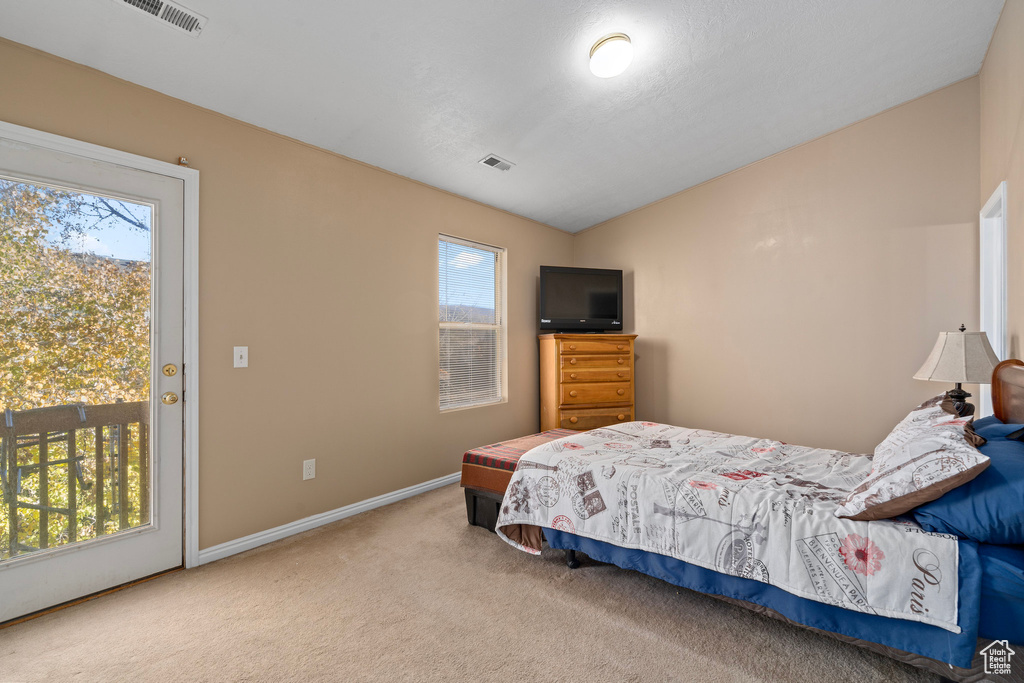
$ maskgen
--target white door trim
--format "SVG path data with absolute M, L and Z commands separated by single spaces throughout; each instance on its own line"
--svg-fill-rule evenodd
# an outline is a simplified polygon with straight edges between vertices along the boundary
M 186 568 L 199 566 L 198 523 L 199 393 L 198 389 L 199 351 L 199 249 L 198 236 L 199 214 L 199 174 L 197 170 L 5 122 L 0 120 L 0 136 L 6 138 L 56 151 L 178 179 L 184 182 L 184 361 L 185 376 L 184 407 L 186 428 L 184 442 L 184 563 Z
M 1007 317 L 1007 236 L 1006 232 L 1007 182 L 1002 181 L 980 211 L 979 217 L 980 329 L 987 333 L 994 352 L 1001 361 L 1007 359 L 1009 352 Z M 984 386 L 981 391 L 979 416 L 986 416 L 992 413 L 990 392 Z

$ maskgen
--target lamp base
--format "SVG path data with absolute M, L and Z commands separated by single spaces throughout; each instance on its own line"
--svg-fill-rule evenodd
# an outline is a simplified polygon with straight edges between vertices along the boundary
M 960 383 L 956 383 L 955 388 L 946 392 L 946 397 L 952 400 L 954 409 L 960 417 L 966 417 L 974 415 L 975 411 L 975 406 L 967 401 L 971 394 L 963 390 Z

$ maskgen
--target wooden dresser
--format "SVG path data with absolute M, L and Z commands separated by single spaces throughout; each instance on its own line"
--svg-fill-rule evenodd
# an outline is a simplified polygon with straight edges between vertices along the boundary
M 539 337 L 540 345 L 541 431 L 559 428 L 587 430 L 634 419 L 634 390 L 633 367 L 635 335 L 611 334 L 544 334 Z

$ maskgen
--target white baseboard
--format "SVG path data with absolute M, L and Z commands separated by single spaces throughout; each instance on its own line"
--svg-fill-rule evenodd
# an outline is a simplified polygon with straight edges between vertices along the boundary
M 198 554 L 199 565 L 215 561 L 303 532 L 364 512 L 383 506 L 460 481 L 461 472 L 448 475 L 346 506 L 298 520 L 297 521 L 200 550 Z

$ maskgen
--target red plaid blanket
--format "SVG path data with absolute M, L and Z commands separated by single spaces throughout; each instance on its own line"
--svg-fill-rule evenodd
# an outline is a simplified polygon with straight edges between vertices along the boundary
M 466 451 L 462 462 L 511 471 L 515 470 L 520 457 L 525 453 L 535 447 L 553 440 L 579 433 L 578 431 L 567 429 L 552 429 L 544 432 L 476 448 Z

